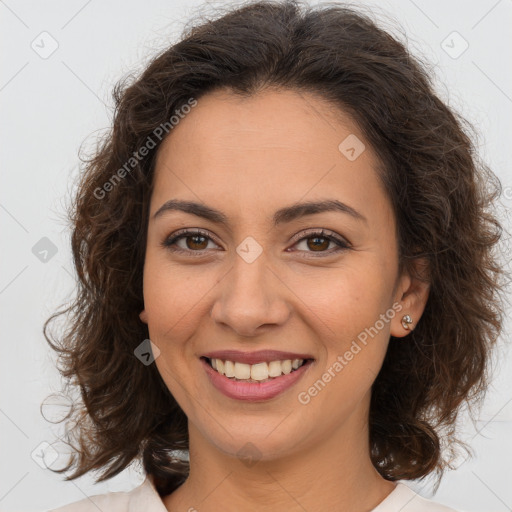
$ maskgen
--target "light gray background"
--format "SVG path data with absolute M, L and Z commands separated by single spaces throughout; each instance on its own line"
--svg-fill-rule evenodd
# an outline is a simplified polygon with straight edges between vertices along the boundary
M 62 425 L 51 425 L 41 417 L 39 406 L 48 395 L 61 389 L 53 355 L 42 335 L 42 322 L 74 291 L 68 233 L 62 213 L 76 182 L 78 146 L 88 137 L 84 148 L 89 149 L 111 120 L 111 88 L 129 70 L 141 68 L 148 56 L 174 40 L 202 2 L 177 0 L 113 1 L 56 0 L 43 2 L 0 1 L 0 31 L 2 58 L 0 81 L 2 187 L 0 191 L 0 220 L 2 227 L 2 262 L 0 272 L 0 309 L 2 313 L 2 349 L 0 361 L 0 511 L 41 511 L 109 491 L 129 490 L 143 481 L 140 473 L 131 468 L 109 482 L 93 485 L 92 475 L 70 482 L 38 465 L 31 454 L 46 442 L 61 451 L 57 436 L 62 433 Z M 511 0 L 452 1 L 390 0 L 379 2 L 379 12 L 386 13 L 404 27 L 411 49 L 429 59 L 437 77 L 441 96 L 475 124 L 480 133 L 480 152 L 500 177 L 505 188 L 502 217 L 510 231 L 510 209 L 512 205 L 511 136 L 512 87 Z M 510 351 L 510 330 L 508 325 L 502 340 L 493 383 L 476 426 L 466 422 L 462 437 L 474 448 L 475 457 L 447 474 L 434 498 L 430 481 L 406 483 L 426 497 L 465 511 L 506 511 L 512 508 L 512 490 L 509 467 L 512 453 L 512 367 Z M 43 263 L 31 250 L 45 236 L 55 245 L 58 252 Z M 56 52 L 44 59 L 40 54 L 51 49 L 52 38 L 59 44 Z M 56 408 L 48 407 L 49 417 L 59 414 Z M 375 6 L 377 2 L 364 1 L 360 4 Z M 463 49 L 467 40 L 468 49 L 455 58 Z M 46 30 L 51 36 L 39 35 Z

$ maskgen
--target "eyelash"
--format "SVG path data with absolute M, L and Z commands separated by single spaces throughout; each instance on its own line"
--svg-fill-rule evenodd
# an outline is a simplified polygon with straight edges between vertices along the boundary
M 311 238 L 324 238 L 334 243 L 338 246 L 335 250 L 323 251 L 318 252 L 319 255 L 309 256 L 302 255 L 302 257 L 310 258 L 323 257 L 350 249 L 350 243 L 329 230 L 321 229 L 316 231 L 299 233 L 294 239 L 294 245 L 304 240 Z M 172 247 L 177 241 L 183 238 L 200 235 L 216 243 L 209 235 L 207 231 L 198 229 L 194 230 L 181 230 L 174 233 L 167 238 L 161 243 L 162 247 L 176 253 L 185 254 L 195 257 L 204 256 L 205 249 L 195 251 L 188 249 L 184 249 L 177 247 Z M 315 253 L 315 251 L 304 251 L 307 253 Z

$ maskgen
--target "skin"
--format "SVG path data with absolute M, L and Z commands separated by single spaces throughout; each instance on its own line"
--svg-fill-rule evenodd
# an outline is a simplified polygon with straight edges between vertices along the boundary
M 163 499 L 168 511 L 197 510 L 203 512 L 252 510 L 323 511 L 328 510 L 371 511 L 394 490 L 395 484 L 382 478 L 370 462 L 368 416 L 372 385 L 383 362 L 390 336 L 403 337 L 410 333 L 401 324 L 402 315 L 409 314 L 416 324 L 422 315 L 428 295 L 428 285 L 398 272 L 396 225 L 391 205 L 376 172 L 378 161 L 356 124 L 345 114 L 315 95 L 269 88 L 243 100 L 226 90 L 206 94 L 162 142 L 156 163 L 144 268 L 144 309 L 139 316 L 148 326 L 151 340 L 161 351 L 155 362 L 164 381 L 188 417 L 190 445 L 190 476 L 182 486 Z M 270 400 L 252 403 L 228 398 L 212 387 L 198 357 L 210 350 L 233 348 L 247 352 L 266 348 L 312 354 L 316 361 L 292 388 Z M 308 390 L 366 328 L 374 325 L 381 315 L 394 308 L 402 308 L 307 405 L 300 404 L 297 394 Z M 341 212 L 321 212 L 273 227 L 270 216 L 278 209 L 300 201 L 339 199 L 366 217 L 366 223 Z M 168 211 L 153 220 L 153 215 L 168 199 L 183 199 L 202 203 L 222 211 L 230 219 L 227 227 L 184 212 Z M 174 245 L 202 256 L 175 253 L 160 244 L 181 228 L 200 228 L 212 234 L 210 239 L 183 238 Z M 355 134 L 367 147 L 355 161 L 349 161 L 337 147 L 349 134 Z M 337 244 L 321 239 L 317 250 L 311 233 L 323 227 L 350 241 L 351 248 L 332 253 Z M 255 239 L 264 252 L 250 265 L 235 250 L 248 235 Z M 249 441 L 259 450 L 256 459 L 250 466 L 236 455 Z M 292 236 L 308 231 L 294 242 Z

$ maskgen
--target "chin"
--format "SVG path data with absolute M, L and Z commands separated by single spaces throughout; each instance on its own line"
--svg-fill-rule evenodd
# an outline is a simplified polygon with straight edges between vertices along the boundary
M 300 450 L 301 443 L 299 437 L 290 435 L 290 426 L 281 429 L 276 428 L 284 418 L 267 422 L 262 422 L 258 425 L 248 429 L 248 418 L 241 418 L 238 425 L 231 424 L 227 432 L 221 428 L 214 433 L 210 431 L 209 442 L 226 455 L 249 461 L 246 464 L 249 466 L 258 461 L 267 461 L 276 460 L 290 455 Z

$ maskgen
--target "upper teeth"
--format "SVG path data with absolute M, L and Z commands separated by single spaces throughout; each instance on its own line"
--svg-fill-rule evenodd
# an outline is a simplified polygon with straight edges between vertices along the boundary
M 286 360 L 280 361 L 263 362 L 251 365 L 243 363 L 230 361 L 224 361 L 220 359 L 211 359 L 211 365 L 219 373 L 228 377 L 234 377 L 237 379 L 250 379 L 261 381 L 271 377 L 277 377 L 283 374 L 289 374 L 293 369 L 297 369 L 304 363 L 303 359 Z

